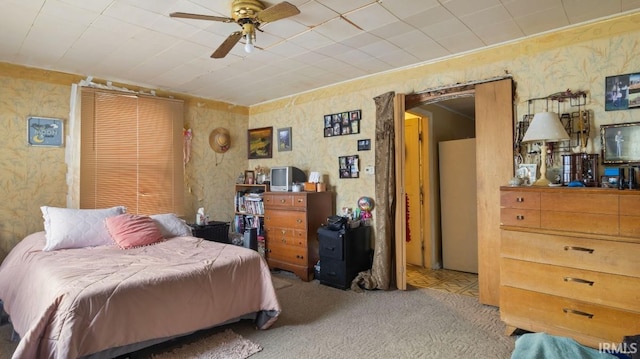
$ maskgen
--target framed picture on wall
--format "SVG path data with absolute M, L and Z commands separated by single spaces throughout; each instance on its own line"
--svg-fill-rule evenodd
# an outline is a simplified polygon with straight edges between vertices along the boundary
M 324 137 L 330 137 L 354 134 L 360 133 L 361 110 L 354 110 L 352 111 L 347 111 L 339 113 L 324 115 L 323 119 L 324 123 Z
M 640 108 L 640 73 L 632 73 L 605 77 L 605 111 L 625 110 L 635 108 Z
M 278 129 L 277 134 L 278 151 L 291 151 L 292 149 L 292 132 L 291 127 L 285 127 L 287 128 L 282 128 Z
M 339 156 L 339 178 L 359 178 L 359 155 L 351 155 L 349 156 Z
M 30 146 L 57 147 L 62 147 L 63 145 L 64 131 L 63 120 L 55 118 L 32 116 L 27 118 L 27 141 Z
M 248 159 L 272 158 L 273 127 L 262 127 L 264 128 L 248 129 Z
M 640 122 L 605 125 L 600 125 L 601 131 L 602 159 L 603 164 L 636 164 L 640 163 Z

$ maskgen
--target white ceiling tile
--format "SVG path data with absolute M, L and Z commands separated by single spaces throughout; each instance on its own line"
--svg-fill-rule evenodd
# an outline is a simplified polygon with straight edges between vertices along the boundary
M 530 0 L 502 0 L 502 4 L 507 10 L 513 18 L 519 17 L 526 16 L 530 14 L 545 10 L 545 9 L 558 8 L 562 8 L 562 0 L 538 0 L 534 2 Z
M 113 5 L 108 8 L 104 13 L 104 15 L 118 19 L 125 22 L 146 28 L 151 28 L 152 24 L 157 20 L 158 14 L 132 6 L 122 2 L 115 1 Z
M 344 16 L 359 27 L 366 31 L 370 31 L 390 23 L 392 23 L 398 20 L 395 16 L 379 4 L 376 3 L 370 6 L 367 6 L 352 12 Z
M 376 3 L 376 1 L 370 0 L 351 0 L 347 1 L 341 0 L 316 0 L 320 3 L 340 14 L 344 14 L 363 7 L 371 4 Z
M 387 52 L 393 52 L 399 50 L 399 48 L 393 44 L 385 40 L 381 40 L 364 46 L 359 47 L 360 51 L 364 52 L 372 56 L 372 57 L 376 57 Z
M 563 0 L 564 7 L 571 24 L 575 24 L 583 22 L 593 18 L 609 16 L 610 15 L 620 12 L 621 6 L 621 0 L 610 0 L 606 1 L 590 0 Z
M 524 16 L 516 18 L 514 20 L 526 35 L 531 35 L 550 30 L 554 28 L 561 28 L 569 25 L 569 22 L 561 6 L 558 8 L 552 8 L 544 10 Z
M 636 10 L 639 8 L 640 8 L 640 0 L 622 0 L 621 7 L 621 11 L 625 11 Z
M 440 38 L 436 40 L 446 49 L 452 53 L 456 53 L 469 51 L 475 49 L 480 48 L 484 45 L 479 38 L 475 34 L 470 31 L 465 32 L 459 32 L 447 37 Z
M 480 11 L 483 9 L 496 6 L 501 5 L 500 0 L 476 0 L 472 1 L 464 0 L 440 0 L 443 6 L 449 10 L 453 14 L 458 17 L 461 17 L 473 13 Z
M 418 1 L 412 0 L 394 0 L 392 1 L 384 1 L 380 4 L 394 15 L 401 19 L 409 17 L 435 7 L 439 7 L 440 3 L 436 0 L 422 0 Z
M 291 20 L 284 19 L 272 23 L 268 23 L 261 27 L 264 31 L 275 36 L 282 38 L 288 38 L 299 34 L 309 30 L 309 27 Z
M 354 49 L 343 44 L 337 43 L 333 43 L 329 45 L 318 49 L 315 52 L 323 54 L 327 56 L 336 56 L 346 52 Z
M 291 56 L 292 57 L 308 51 L 300 46 L 296 44 L 292 43 L 288 41 L 285 41 L 268 48 L 267 50 L 276 54 L 287 57 Z
M 356 48 L 370 44 L 379 41 L 380 37 L 371 34 L 366 32 L 361 32 L 356 35 L 345 39 L 339 42 L 349 47 Z
M 321 24 L 335 18 L 339 16 L 340 14 L 315 1 L 310 1 L 298 7 L 301 12 L 290 19 L 309 27 L 313 27 Z
M 329 45 L 332 41 L 326 37 L 312 30 L 302 33 L 301 35 L 294 37 L 289 40 L 292 43 L 296 44 L 305 49 L 312 50 Z
M 98 13 L 102 13 L 114 0 L 93 0 L 89 1 L 83 0 L 59 0 L 62 2 L 74 7 L 87 10 Z
M 448 20 L 442 21 L 435 24 L 430 24 L 421 28 L 420 29 L 426 34 L 435 40 L 437 40 L 448 37 L 458 34 L 465 34 L 470 31 L 468 27 L 457 18 L 449 18 Z
M 506 9 L 506 8 L 501 5 L 491 7 L 466 15 L 460 17 L 460 20 L 473 30 L 477 28 L 481 28 L 489 26 L 496 23 L 500 23 L 509 21 L 513 20 L 511 16 Z
M 413 26 L 417 28 L 421 28 L 432 25 L 436 25 L 451 19 L 453 19 L 456 17 L 448 10 L 442 6 L 436 6 L 415 14 L 404 19 L 404 21 Z
M 396 22 L 391 23 L 370 31 L 372 34 L 377 36 L 381 38 L 387 38 L 394 37 L 408 33 L 416 30 L 416 28 L 404 22 L 398 21 L 394 21 Z
M 523 32 L 513 20 L 509 19 L 508 21 L 498 22 L 493 23 L 483 26 L 474 28 L 474 33 L 481 39 L 484 44 L 489 45 L 506 42 L 514 38 L 519 38 L 525 36 Z
M 398 49 L 394 51 L 387 52 L 379 56 L 378 55 L 378 59 L 390 65 L 394 68 L 403 67 L 419 62 L 418 58 L 406 51 Z
M 361 33 L 362 31 L 357 28 L 341 18 L 337 18 L 316 27 L 313 30 L 334 41 L 338 42 Z

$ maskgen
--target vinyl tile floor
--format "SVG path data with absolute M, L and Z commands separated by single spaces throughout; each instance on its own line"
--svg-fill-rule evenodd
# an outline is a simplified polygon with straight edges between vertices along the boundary
M 461 272 L 447 269 L 429 269 L 418 266 L 407 264 L 407 284 L 414 287 L 425 288 L 430 288 L 474 297 L 478 298 L 478 275 L 474 273 Z

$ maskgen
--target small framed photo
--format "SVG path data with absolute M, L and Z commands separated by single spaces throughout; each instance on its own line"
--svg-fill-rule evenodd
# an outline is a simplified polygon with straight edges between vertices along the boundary
M 618 188 L 619 176 L 602 176 L 601 179 L 601 187 L 606 188 Z
M 625 110 L 635 108 L 640 108 L 640 73 L 632 73 L 605 77 L 605 111 Z
M 282 128 L 278 129 L 277 134 L 277 141 L 278 151 L 291 151 L 292 149 L 292 131 L 291 127 L 285 127 L 287 128 Z
M 262 128 L 250 129 L 248 131 L 248 159 L 272 158 L 273 127 L 266 127 Z
M 370 150 L 370 139 L 363 139 L 357 141 L 357 150 L 360 151 Z
M 359 178 L 359 155 L 352 155 L 350 156 L 339 156 L 339 178 Z
M 27 118 L 27 141 L 30 146 L 57 147 L 63 147 L 64 129 L 63 120 L 55 118 L 41 117 L 32 116 Z
M 255 182 L 255 172 L 251 170 L 246 170 L 244 173 L 244 184 L 254 184 Z

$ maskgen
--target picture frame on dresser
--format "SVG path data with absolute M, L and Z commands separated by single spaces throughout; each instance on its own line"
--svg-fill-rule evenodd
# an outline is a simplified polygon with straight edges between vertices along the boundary
M 633 122 L 629 123 L 601 125 L 600 127 L 602 154 L 602 158 L 603 164 L 640 164 L 640 122 Z

